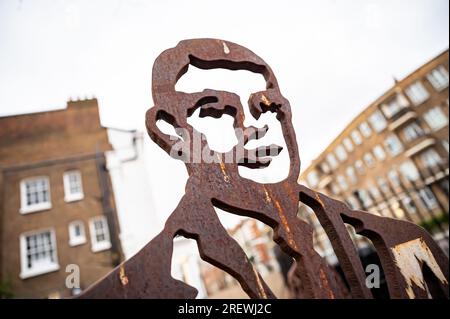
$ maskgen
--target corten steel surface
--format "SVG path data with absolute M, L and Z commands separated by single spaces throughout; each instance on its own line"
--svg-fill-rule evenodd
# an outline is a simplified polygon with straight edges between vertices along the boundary
M 236 94 L 208 89 L 197 93 L 183 93 L 175 90 L 176 81 L 193 65 L 202 69 L 222 68 L 232 70 L 246 70 L 263 75 L 266 82 L 266 90 L 251 95 L 247 104 L 251 113 L 257 120 L 263 112 L 274 112 L 281 125 L 290 159 L 290 170 L 287 179 L 273 184 L 261 184 L 242 177 L 238 174 L 238 164 L 254 168 L 270 165 L 270 159 L 263 154 L 268 148 L 247 151 L 240 156 L 234 147 L 230 152 L 239 159 L 231 164 L 224 161 L 226 153 L 214 153 L 220 161 L 212 163 L 194 161 L 195 151 L 185 154 L 181 149 L 176 155 L 185 162 L 189 175 L 185 193 L 178 206 L 168 219 L 163 230 L 138 253 L 84 292 L 80 298 L 194 298 L 197 293 L 196 289 L 172 277 L 170 271 L 174 237 L 178 235 L 197 240 L 201 258 L 227 272 L 237 279 L 244 290 L 251 298 L 271 298 L 275 297 L 234 239 L 230 237 L 219 221 L 214 206 L 238 215 L 255 218 L 273 228 L 275 242 L 296 261 L 295 275 L 301 283 L 301 292 L 296 295 L 303 298 L 343 298 L 349 295 L 354 298 L 373 298 L 365 283 L 366 275 L 345 223 L 354 226 L 357 232 L 369 238 L 377 250 L 386 277 L 390 298 L 427 298 L 426 282 L 433 296 L 448 297 L 448 259 L 426 231 L 422 228 L 409 222 L 382 217 L 361 211 L 351 210 L 347 205 L 297 183 L 300 167 L 300 162 L 295 133 L 291 121 L 291 105 L 282 95 L 274 74 L 268 64 L 250 50 L 231 42 L 213 39 L 182 40 L 176 47 L 164 51 L 156 60 L 153 67 L 152 90 L 155 105 L 146 113 L 146 124 L 150 138 L 169 154 L 180 140 L 162 133 L 155 123 L 163 119 L 177 128 L 188 129 L 182 140 L 192 148 L 194 128 L 187 123 L 187 119 L 197 108 L 201 108 L 200 116 L 220 117 L 225 113 L 234 117 L 234 127 L 245 130 L 243 145 L 253 139 L 262 138 L 268 128 L 244 128 L 244 110 Z M 312 208 L 329 237 L 349 286 L 349 290 L 313 248 L 313 227 L 297 217 L 299 201 Z M 201 146 L 209 147 L 204 139 Z M 249 163 L 252 158 L 257 163 Z

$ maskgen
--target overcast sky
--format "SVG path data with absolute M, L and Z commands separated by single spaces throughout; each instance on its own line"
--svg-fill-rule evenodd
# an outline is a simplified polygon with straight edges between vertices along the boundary
M 248 47 L 269 63 L 277 75 L 283 95 L 290 100 L 303 168 L 320 153 L 346 125 L 355 116 L 393 84 L 393 77 L 401 78 L 448 47 L 449 29 L 449 0 L 401 0 L 355 1 L 333 0 L 311 1 L 192 1 L 156 0 L 60 1 L 0 0 L 0 115 L 39 111 L 64 107 L 69 98 L 96 96 L 99 100 L 102 124 L 108 126 L 143 129 L 144 113 L 152 104 L 150 88 L 152 64 L 159 53 L 186 38 L 209 37 L 225 39 Z M 182 163 L 174 163 L 156 146 L 149 142 L 149 173 L 156 182 L 152 191 L 157 209 L 167 211 L 174 207 L 184 187 L 182 180 L 187 177 Z M 160 195 L 171 192 L 176 195 Z

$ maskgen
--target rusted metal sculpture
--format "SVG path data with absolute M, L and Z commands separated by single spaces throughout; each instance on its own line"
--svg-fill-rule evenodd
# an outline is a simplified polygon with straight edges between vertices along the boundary
M 365 283 L 365 272 L 345 224 L 353 225 L 357 232 L 369 238 L 376 248 L 384 270 L 391 298 L 428 298 L 427 286 L 431 281 L 422 274 L 431 274 L 433 278 L 433 294 L 448 297 L 448 259 L 426 231 L 422 228 L 409 222 L 383 217 L 351 209 L 345 204 L 298 184 L 300 162 L 295 133 L 291 120 L 291 105 L 282 95 L 274 74 L 268 64 L 250 50 L 231 42 L 214 39 L 183 40 L 175 47 L 164 51 L 156 60 L 153 67 L 152 90 L 155 105 L 146 113 L 146 124 L 150 138 L 169 154 L 185 162 L 189 175 L 185 195 L 168 219 L 162 232 L 147 244 L 141 251 L 84 292 L 80 298 L 195 298 L 197 289 L 171 277 L 171 261 L 174 237 L 180 235 L 197 241 L 201 258 L 227 272 L 237 279 L 246 293 L 253 298 L 271 298 L 275 297 L 237 243 L 228 234 L 218 219 L 214 207 L 239 215 L 255 218 L 273 228 L 275 242 L 288 254 L 296 259 L 296 273 L 302 285 L 302 298 L 344 298 L 348 292 L 354 298 L 373 298 Z M 261 184 L 239 176 L 238 164 L 254 168 L 264 167 L 270 164 L 270 157 L 265 156 L 270 147 L 247 150 L 240 155 L 237 146 L 228 153 L 211 152 L 206 140 L 202 140 L 202 149 L 206 148 L 217 160 L 206 163 L 193 147 L 194 128 L 186 122 L 197 108 L 201 109 L 200 116 L 220 117 L 225 114 L 234 117 L 234 127 L 242 129 L 244 136 L 242 144 L 263 137 L 268 128 L 244 127 L 244 110 L 237 95 L 229 92 L 210 90 L 191 94 L 175 91 L 175 85 L 191 64 L 202 69 L 222 68 L 232 70 L 246 70 L 263 75 L 266 82 L 266 90 L 251 95 L 247 104 L 251 113 L 257 120 L 263 112 L 274 112 L 280 122 L 290 159 L 289 177 L 279 183 Z M 313 248 L 313 227 L 297 217 L 299 201 L 313 209 L 331 241 L 349 286 L 345 293 L 335 273 Z M 161 119 L 175 127 L 180 136 L 174 137 L 161 132 L 156 124 Z M 224 159 L 228 156 L 237 159 L 231 164 Z M 180 143 L 190 151 L 179 147 Z M 424 266 L 431 270 L 425 273 Z

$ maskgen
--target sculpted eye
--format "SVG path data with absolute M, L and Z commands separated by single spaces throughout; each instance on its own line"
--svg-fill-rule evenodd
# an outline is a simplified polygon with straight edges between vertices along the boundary
M 283 116 L 283 112 L 287 112 L 284 107 L 284 103 L 283 99 L 280 100 L 277 96 L 279 95 L 273 93 L 279 93 L 272 90 L 265 90 L 267 91 L 262 91 L 251 95 L 249 102 L 249 106 L 251 114 L 257 119 L 259 119 L 260 115 L 269 111 L 272 113 L 277 113 L 276 117 L 279 121 Z
M 203 135 L 206 139 L 210 149 L 222 153 L 229 152 L 238 142 L 233 126 L 234 120 L 234 116 L 222 116 L 225 115 L 229 115 L 227 112 L 227 108 L 221 109 L 216 109 L 212 107 L 204 109 L 205 105 L 203 107 L 197 108 L 187 120 L 188 124 L 192 126 L 195 130 Z M 234 108 L 229 111 L 232 112 Z
M 215 96 L 206 96 L 199 99 L 191 109 L 190 107 L 187 111 L 187 117 L 190 117 L 196 110 L 196 109 L 205 105 L 210 104 L 218 103 L 218 98 Z
M 199 107 L 200 109 L 199 117 L 202 118 L 206 117 L 221 118 L 225 114 L 234 117 L 237 115 L 236 102 L 233 94 L 229 94 L 226 92 L 208 90 L 208 95 L 215 92 L 216 96 L 210 95 L 205 96 L 199 99 L 192 108 L 188 109 L 187 116 L 190 117 Z

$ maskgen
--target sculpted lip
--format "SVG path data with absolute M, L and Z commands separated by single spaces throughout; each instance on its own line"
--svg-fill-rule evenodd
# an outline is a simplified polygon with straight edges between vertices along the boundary
M 262 146 L 249 150 L 245 148 L 245 153 L 241 160 L 239 160 L 238 165 L 254 169 L 257 168 L 264 168 L 270 165 L 271 161 L 271 157 L 279 155 L 283 148 L 284 147 L 274 144 L 266 146 Z

